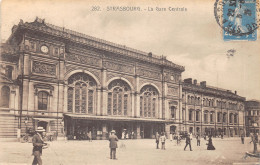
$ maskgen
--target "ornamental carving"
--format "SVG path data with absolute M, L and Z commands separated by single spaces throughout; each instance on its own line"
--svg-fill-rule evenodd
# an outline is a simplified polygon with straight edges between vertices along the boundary
M 178 95 L 178 88 L 170 87 L 168 89 L 168 95 Z
M 132 66 L 128 66 L 124 64 L 120 64 L 113 62 L 109 61 L 105 61 L 107 62 L 104 62 L 104 67 L 106 67 L 108 69 L 114 70 L 122 72 L 130 73 L 134 74 L 134 67 Z
M 85 56 L 73 54 L 67 54 L 66 57 L 67 60 L 79 63 L 92 65 L 95 66 L 100 66 L 100 60 L 95 58 L 92 58 L 88 56 Z
M 33 72 L 42 74 L 46 74 L 54 76 L 56 75 L 56 66 L 55 64 L 51 64 L 45 63 L 35 61 L 33 62 L 33 66 L 32 68 Z
M 167 81 L 171 82 L 178 83 L 180 79 L 180 75 L 175 74 L 171 73 L 165 73 L 164 76 L 164 80 Z
M 149 70 L 146 70 L 142 68 L 141 68 L 137 70 L 137 74 L 138 74 L 143 77 L 155 78 L 156 79 L 160 80 L 161 78 L 161 73 Z

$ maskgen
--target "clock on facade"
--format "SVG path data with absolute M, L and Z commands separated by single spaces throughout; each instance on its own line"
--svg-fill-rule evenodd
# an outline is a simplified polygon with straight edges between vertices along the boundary
M 44 46 L 41 46 L 41 52 L 46 53 L 48 53 L 49 50 L 47 46 L 46 45 L 42 45 Z

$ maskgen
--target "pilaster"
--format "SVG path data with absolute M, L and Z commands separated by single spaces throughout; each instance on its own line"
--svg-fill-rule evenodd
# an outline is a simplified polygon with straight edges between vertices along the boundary
M 97 110 L 96 114 L 98 115 L 101 115 L 101 89 L 99 88 L 96 90 L 97 94 L 97 98 L 96 96 L 97 100 L 97 105 L 96 112 Z
M 103 140 L 107 139 L 107 135 L 108 133 L 107 129 L 107 125 L 108 124 L 104 123 L 102 125 L 102 140 Z

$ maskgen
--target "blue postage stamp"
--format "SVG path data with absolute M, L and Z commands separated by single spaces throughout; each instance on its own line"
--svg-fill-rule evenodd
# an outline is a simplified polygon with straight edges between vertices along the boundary
M 257 9 L 258 11 L 256 0 L 217 0 L 215 4 L 215 8 L 214 9 L 215 13 L 215 17 L 219 25 L 222 27 L 223 31 L 223 37 L 224 41 L 241 40 L 251 41 L 255 41 L 257 38 L 257 30 L 258 26 L 257 21 Z

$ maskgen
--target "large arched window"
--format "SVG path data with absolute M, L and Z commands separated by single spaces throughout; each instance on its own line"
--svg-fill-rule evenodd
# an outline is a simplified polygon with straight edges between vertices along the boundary
M 3 86 L 1 89 L 1 100 L 0 98 L 1 102 L 0 100 L 0 106 L 5 108 L 9 108 L 10 93 L 10 88 L 7 86 Z
M 125 116 L 130 115 L 130 105 L 131 99 L 130 95 L 131 89 L 130 87 L 125 81 L 121 80 L 113 80 L 108 86 L 108 104 L 107 111 L 108 115 L 120 115 Z
M 140 116 L 143 117 L 156 117 L 156 114 L 158 102 L 158 92 L 156 88 L 150 85 L 149 85 L 142 87 L 140 94 Z
M 94 110 L 94 105 L 96 89 L 96 82 L 92 77 L 85 73 L 75 73 L 77 74 L 73 74 L 68 80 L 68 112 L 82 113 L 93 114 Z
M 233 113 L 230 113 L 229 116 L 229 123 L 233 123 L 233 115 L 234 117 Z
M 48 108 L 48 96 L 49 96 L 47 92 L 43 91 L 40 91 L 38 94 L 38 110 L 47 110 Z

